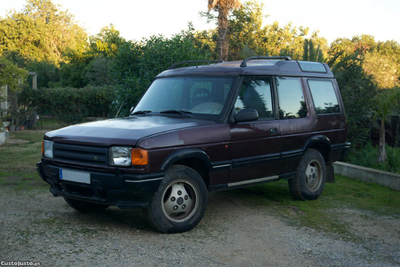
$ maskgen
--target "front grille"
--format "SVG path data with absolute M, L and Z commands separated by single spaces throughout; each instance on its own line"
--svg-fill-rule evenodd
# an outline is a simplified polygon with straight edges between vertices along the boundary
M 54 143 L 53 149 L 54 159 L 56 160 L 73 163 L 77 163 L 94 165 L 105 166 L 108 164 L 108 148 L 94 147 L 74 145 Z

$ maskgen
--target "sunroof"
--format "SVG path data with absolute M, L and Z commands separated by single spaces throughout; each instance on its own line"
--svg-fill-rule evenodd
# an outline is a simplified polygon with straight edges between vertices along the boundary
M 326 73 L 327 71 L 325 67 L 322 63 L 317 62 L 299 61 L 298 62 L 302 71 L 309 72 L 315 72 Z

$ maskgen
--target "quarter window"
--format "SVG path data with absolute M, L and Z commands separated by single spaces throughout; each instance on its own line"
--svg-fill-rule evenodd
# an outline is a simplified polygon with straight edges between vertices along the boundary
M 314 103 L 315 109 L 317 114 L 327 114 L 340 113 L 340 109 L 333 85 L 331 81 L 313 80 L 309 80 L 308 82 Z
M 243 109 L 256 109 L 259 115 L 259 118 L 274 118 L 273 113 L 273 109 L 271 91 L 271 79 L 268 77 L 261 78 L 257 77 L 246 77 L 240 91 L 237 99 L 235 103 L 235 109 L 236 113 Z
M 300 78 L 284 77 L 276 77 L 278 94 L 279 102 L 279 115 L 280 119 L 287 119 L 302 118 L 307 116 L 307 109 L 305 101 L 301 83 Z

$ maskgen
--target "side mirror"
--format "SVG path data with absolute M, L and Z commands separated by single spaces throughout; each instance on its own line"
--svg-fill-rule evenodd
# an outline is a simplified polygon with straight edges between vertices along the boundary
M 242 109 L 238 114 L 234 115 L 236 123 L 237 122 L 245 122 L 258 120 L 259 116 L 257 110 L 253 109 Z

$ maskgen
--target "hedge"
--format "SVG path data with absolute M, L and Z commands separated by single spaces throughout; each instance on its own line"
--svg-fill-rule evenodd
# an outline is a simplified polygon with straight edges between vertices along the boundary
M 111 117 L 112 104 L 115 99 L 115 93 L 113 87 L 108 86 L 106 87 L 67 88 L 41 88 L 37 90 L 33 90 L 28 88 L 24 89 L 21 93 L 21 103 L 30 106 L 36 106 L 39 113 L 45 113 L 54 116 L 62 125 L 68 125 L 85 122 L 87 117 Z

